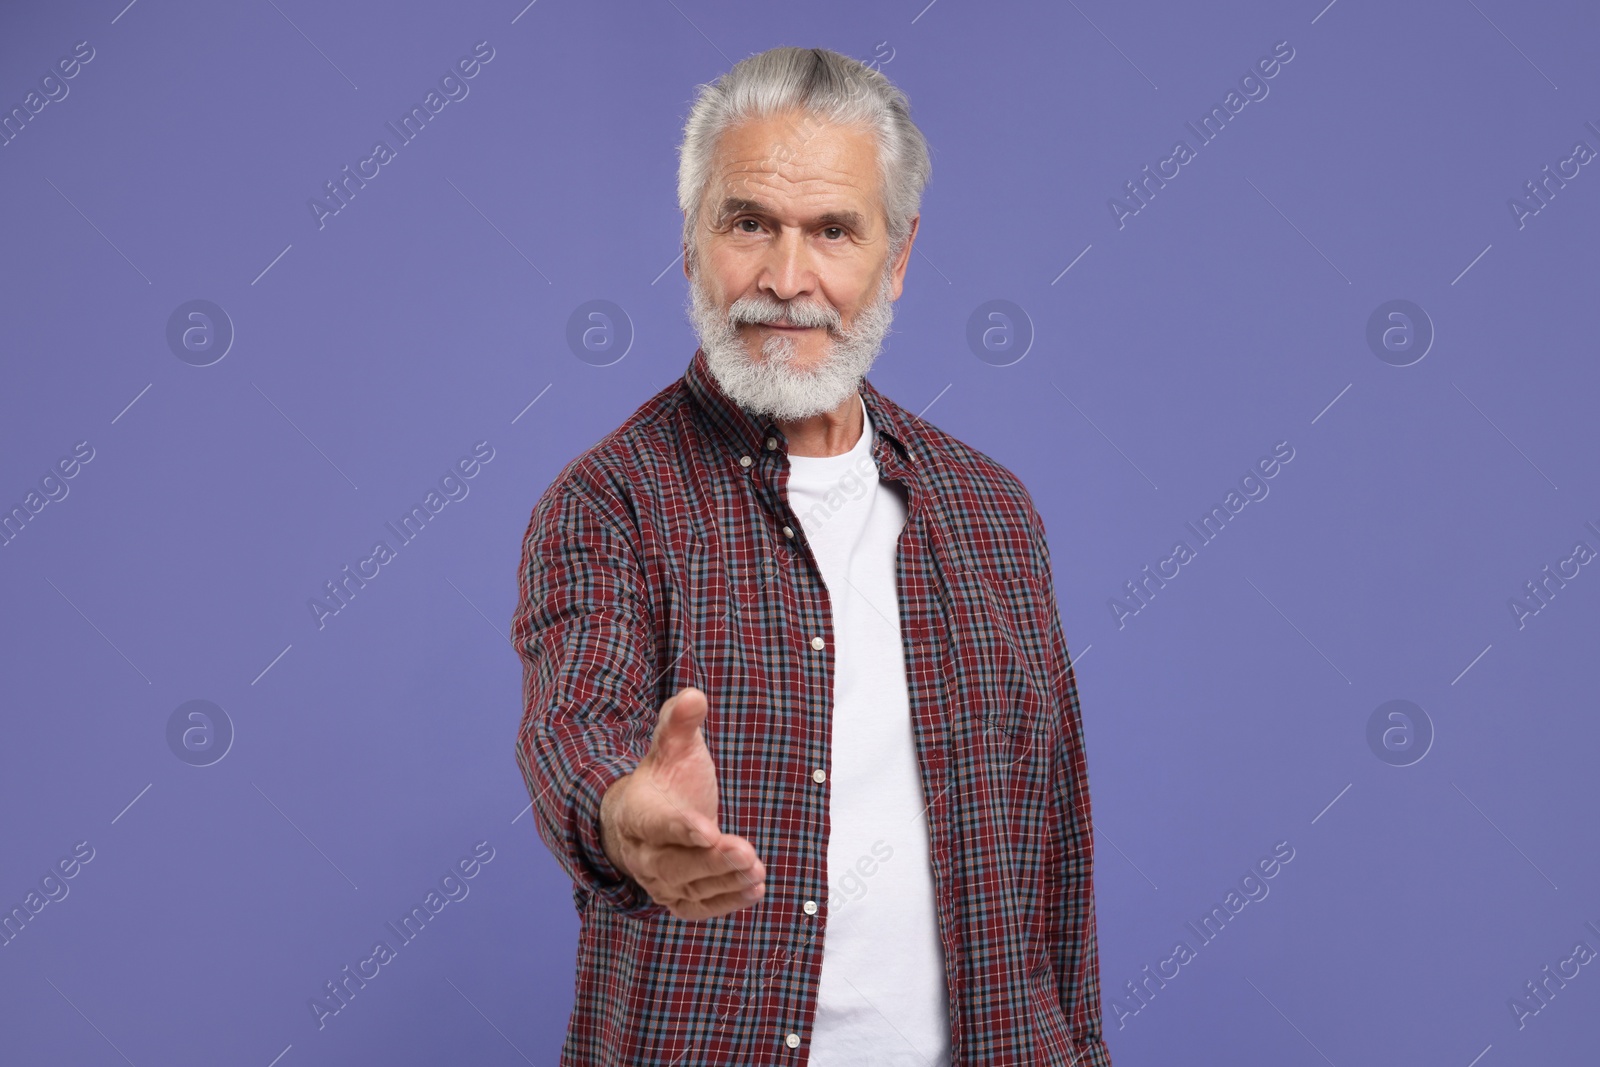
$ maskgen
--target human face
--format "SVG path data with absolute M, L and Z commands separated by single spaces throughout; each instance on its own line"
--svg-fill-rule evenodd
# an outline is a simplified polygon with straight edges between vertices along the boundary
M 692 284 L 692 315 L 713 372 L 730 396 L 745 406 L 794 420 L 832 409 L 851 395 L 878 351 L 892 316 L 892 302 L 901 294 L 911 240 L 891 259 L 873 136 L 865 130 L 820 122 L 809 116 L 790 114 L 742 123 L 724 133 L 713 159 L 711 179 L 702 197 L 699 226 L 685 252 L 685 271 Z

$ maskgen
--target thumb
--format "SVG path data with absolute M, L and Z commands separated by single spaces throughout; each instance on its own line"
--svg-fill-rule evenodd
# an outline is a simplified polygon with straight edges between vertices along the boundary
M 652 739 L 652 747 L 661 759 L 672 760 L 688 755 L 696 746 L 704 744 L 703 737 L 699 732 L 709 710 L 704 692 L 694 687 L 685 687 L 663 704 Z

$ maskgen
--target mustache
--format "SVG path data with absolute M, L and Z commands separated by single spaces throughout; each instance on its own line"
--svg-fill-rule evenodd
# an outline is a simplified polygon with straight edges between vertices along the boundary
M 781 301 L 765 296 L 750 296 L 734 301 L 727 312 L 730 325 L 781 325 L 797 327 L 824 327 L 835 334 L 842 328 L 842 317 L 838 311 L 825 305 L 809 302 Z

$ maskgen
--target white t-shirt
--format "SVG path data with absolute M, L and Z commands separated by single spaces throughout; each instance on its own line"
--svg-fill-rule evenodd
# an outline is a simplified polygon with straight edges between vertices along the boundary
M 870 450 L 874 432 L 863 402 L 863 433 L 848 453 L 829 457 L 789 456 L 789 503 L 802 525 L 829 592 L 836 648 L 830 767 L 830 833 L 827 854 L 829 893 L 819 994 L 809 1059 L 813 1067 L 920 1067 L 949 1065 L 950 1031 L 944 961 L 938 933 L 923 793 L 913 737 L 899 623 L 895 568 L 897 540 L 908 515 L 901 485 L 880 480 Z

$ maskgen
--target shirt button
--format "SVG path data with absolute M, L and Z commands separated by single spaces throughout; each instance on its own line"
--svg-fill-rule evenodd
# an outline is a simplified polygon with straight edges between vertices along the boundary
M 777 442 L 775 438 L 769 437 L 765 440 L 765 445 L 768 450 L 775 450 L 777 447 Z
M 813 771 L 811 776 L 813 781 L 820 784 L 826 781 L 826 770 L 819 768 Z
M 812 637 L 810 644 L 814 650 L 821 650 L 825 647 L 825 643 L 822 637 Z
M 798 1034 L 790 1032 L 785 1039 L 785 1044 L 790 1048 L 796 1048 L 800 1043 L 800 1038 Z
M 818 904 L 813 900 L 806 900 L 803 905 L 803 911 L 808 915 L 815 915 L 818 910 Z
M 748 455 L 744 455 L 740 457 L 739 462 L 742 467 L 748 468 L 753 463 L 752 458 Z
M 786 538 L 794 538 L 794 530 L 789 526 L 785 525 L 782 529 Z

